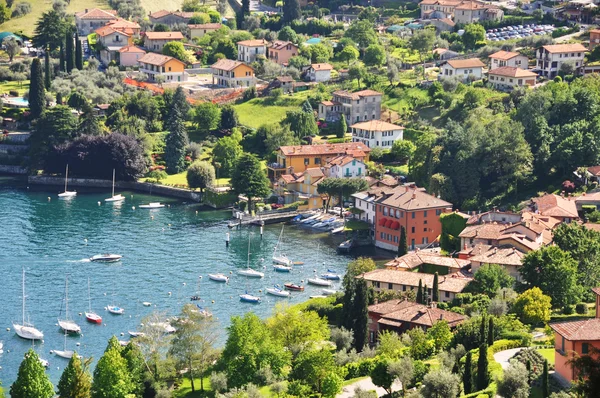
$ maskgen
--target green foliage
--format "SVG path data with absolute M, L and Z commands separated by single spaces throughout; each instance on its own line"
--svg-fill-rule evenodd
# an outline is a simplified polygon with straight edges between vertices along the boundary
M 344 138 L 345 134 L 346 134 L 347 130 L 346 118 L 342 116 L 336 124 L 335 129 L 335 133 L 337 138 Z
M 388 371 L 388 368 L 391 362 L 386 358 L 382 356 L 375 361 L 375 365 L 370 375 L 372 380 L 375 385 L 380 387 L 384 389 L 388 394 L 391 393 L 391 387 L 393 383 L 394 379 Z
M 375 44 L 371 44 L 365 49 L 364 53 L 363 60 L 366 65 L 373 66 L 380 66 L 386 62 L 386 56 L 384 48 L 382 46 Z
M 429 357 L 434 353 L 435 349 L 435 344 L 426 334 L 421 328 L 415 328 L 408 331 L 408 336 L 409 334 L 411 341 L 410 352 L 412 359 L 425 359 Z
M 67 73 L 71 73 L 74 67 L 75 56 L 74 51 L 74 47 L 73 34 L 69 26 L 65 34 L 65 61 L 66 69 Z
M 546 359 L 544 362 L 542 377 L 542 397 L 544 398 L 548 398 L 550 394 L 549 383 L 549 375 L 548 362 Z
M 462 379 L 464 393 L 467 394 L 471 393 L 473 388 L 473 371 L 472 354 L 469 350 L 466 355 L 466 359 L 465 361 Z
M 92 378 L 89 372 L 89 366 L 92 360 L 91 358 L 82 361 L 77 354 L 76 351 L 64 370 L 57 387 L 59 396 L 62 398 L 83 398 L 90 397 L 92 384 Z
M 299 0 L 285 0 L 283 3 L 283 23 L 288 24 L 295 20 L 300 19 L 302 15 L 300 8 Z
M 322 393 L 323 397 L 328 398 L 334 398 L 342 388 L 343 384 L 343 380 L 336 372 L 331 372 L 324 377 L 322 384 Z
M 360 54 L 358 50 L 353 46 L 348 45 L 343 48 L 336 57 L 341 61 L 346 62 L 348 66 L 353 61 L 357 60 Z
M 231 130 L 239 125 L 239 119 L 236 110 L 231 105 L 227 104 L 221 108 L 221 113 L 220 128 L 226 130 Z
M 428 373 L 423 380 L 423 386 L 421 390 L 421 395 L 425 398 L 453 398 L 459 395 L 460 391 L 460 380 L 459 376 L 452 373 L 447 369 L 441 368 Z
M 377 37 L 374 29 L 369 21 L 363 20 L 361 21 L 357 21 L 351 24 L 349 28 L 345 31 L 344 36 L 351 39 L 361 47 L 359 48 L 367 48 L 369 45 L 377 43 Z
M 98 362 L 94 371 L 91 398 L 111 398 L 124 397 L 131 393 L 134 388 L 128 368 L 126 360 L 121 355 L 120 347 L 111 346 L 109 342 L 107 349 Z
M 274 339 L 292 353 L 296 353 L 301 349 L 305 349 L 328 339 L 330 332 L 326 318 L 320 317 L 318 313 L 313 311 L 302 311 L 297 307 L 287 307 L 283 305 L 277 305 L 272 316 L 265 321 Z
M 46 104 L 44 79 L 42 67 L 39 58 L 34 58 L 31 64 L 30 81 L 29 96 L 28 96 L 30 112 L 33 119 L 37 119 L 41 116 Z
M 17 378 L 10 388 L 10 398 L 50 398 L 54 396 L 54 388 L 45 372 L 45 370 L 39 359 L 38 355 L 33 349 L 29 349 L 19 367 Z
M 412 157 L 417 147 L 410 141 L 404 140 L 396 140 L 393 144 L 391 151 L 391 153 L 396 161 L 400 162 L 404 164 L 408 163 Z
M 504 372 L 503 378 L 498 385 L 498 393 L 504 397 L 525 398 L 529 398 L 529 387 L 527 370 L 523 364 L 519 362 L 512 362 Z
M 466 226 L 466 219 L 460 215 L 454 212 L 452 213 L 444 213 L 440 215 L 441 231 L 440 245 L 441 249 L 449 253 L 452 253 L 461 250 L 459 234 L 463 231 Z
M 189 57 L 184 47 L 182 42 L 176 41 L 172 41 L 166 43 L 163 48 L 162 53 L 165 55 L 173 57 L 185 63 L 188 63 Z
M 36 24 L 34 35 L 32 39 L 33 43 L 36 48 L 45 48 L 49 47 L 51 51 L 58 49 L 63 41 L 68 27 L 68 25 L 65 21 L 60 13 L 54 10 L 50 10 L 42 14 L 42 15 Z
M 235 165 L 240 157 L 243 153 L 242 147 L 236 139 L 230 136 L 226 136 L 219 139 L 213 149 L 213 158 L 214 162 L 220 165 L 218 173 L 222 177 L 227 177 L 232 175 Z
M 194 107 L 194 117 L 193 119 L 197 130 L 202 133 L 208 133 L 212 131 L 218 129 L 221 117 L 221 111 L 217 105 L 211 102 L 203 102 Z
M 438 302 L 439 300 L 440 295 L 439 288 L 439 277 L 438 272 L 435 272 L 434 277 L 432 289 L 432 301 L 434 302 Z
M 403 256 L 408 253 L 408 247 L 406 234 L 406 230 L 403 225 L 402 227 L 401 225 L 401 230 L 398 248 L 397 254 L 399 257 Z
M 436 351 L 439 352 L 447 349 L 450 344 L 452 340 L 453 335 L 447 322 L 442 320 L 443 321 L 438 321 L 428 330 L 426 335 L 433 343 Z
M 584 315 L 588 313 L 588 307 L 586 303 L 578 303 L 575 308 L 576 313 L 582 315 Z
M 550 320 L 551 304 L 551 297 L 545 295 L 537 286 L 519 295 L 513 306 L 513 310 L 524 323 L 534 325 L 548 322 Z
M 476 24 L 469 24 L 464 27 L 465 31 L 462 37 L 462 41 L 466 49 L 472 50 L 476 48 L 476 43 L 483 41 L 485 41 L 486 33 L 485 29 L 482 25 Z
M 600 396 L 600 350 L 590 344 L 590 350 L 588 355 L 584 355 L 570 359 L 567 363 L 568 365 L 573 367 L 573 369 L 580 377 L 577 381 L 574 389 L 576 393 L 581 394 L 581 396 L 590 397 Z
M 290 126 L 291 131 L 293 131 L 296 137 L 301 138 L 305 136 L 314 136 L 318 134 L 318 127 L 314 115 L 311 113 L 303 112 L 304 111 L 300 110 L 295 111 L 287 111 L 285 119 L 281 122 Z
M 480 345 L 479 351 L 479 355 L 477 364 L 476 385 L 477 390 L 483 390 L 489 385 L 490 381 L 489 377 L 489 373 L 488 352 L 488 347 L 485 343 Z
M 233 191 L 248 198 L 249 208 L 252 209 L 252 202 L 254 198 L 264 198 L 271 192 L 269 180 L 261 166 L 260 162 L 256 156 L 251 154 L 242 154 L 237 161 L 231 175 L 230 183 Z
M 553 232 L 553 240 L 558 247 L 571 255 L 571 257 L 577 261 L 577 281 L 579 285 L 590 288 L 600 285 L 600 233 L 592 229 L 588 229 L 582 225 L 576 223 L 564 224 L 559 225 Z
M 348 198 L 354 193 L 366 190 L 368 187 L 365 180 L 361 178 L 344 178 L 328 177 L 321 181 L 317 186 L 317 192 L 320 194 L 328 195 L 326 206 L 327 209 L 333 196 L 337 196 L 340 202 L 344 199 Z
M 83 53 L 81 40 L 79 38 L 78 32 L 75 32 L 75 67 L 79 70 L 83 70 Z
M 311 349 L 300 352 L 293 362 L 290 379 L 302 381 L 313 387 L 313 390 L 321 392 L 324 379 L 331 373 L 337 370 L 333 354 L 327 349 Z
M 48 154 L 53 147 L 62 144 L 75 138 L 77 133 L 77 119 L 71 112 L 69 107 L 58 105 L 44 112 L 37 122 L 30 138 L 30 156 L 34 167 L 38 166 L 43 167 L 47 159 Z
M 416 303 L 421 304 L 423 304 L 423 290 L 422 281 L 423 280 L 419 279 L 419 284 L 417 289 L 416 298 Z
M 184 123 L 184 119 L 180 109 L 174 107 L 171 111 L 171 118 L 169 133 L 166 138 L 165 154 L 164 156 L 167 167 L 167 172 L 174 174 L 182 172 L 185 168 L 185 158 L 186 148 L 189 143 L 189 139 L 187 133 Z
M 197 161 L 192 163 L 188 169 L 186 174 L 186 178 L 189 188 L 200 188 L 201 192 L 203 192 L 205 188 L 209 187 L 213 185 L 215 180 L 215 168 L 209 162 L 205 161 Z
M 399 335 L 393 331 L 383 330 L 378 333 L 377 340 L 377 344 L 376 351 L 378 355 L 393 359 L 401 356 L 404 346 L 401 340 Z
M 499 289 L 512 287 L 514 283 L 514 279 L 508 273 L 504 267 L 496 264 L 483 264 L 477 271 L 474 276 L 473 284 L 473 288 L 476 292 L 484 294 L 490 297 L 495 296 Z

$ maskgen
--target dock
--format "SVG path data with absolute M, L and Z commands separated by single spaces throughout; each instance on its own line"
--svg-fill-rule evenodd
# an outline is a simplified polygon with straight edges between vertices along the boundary
M 283 210 L 285 211 L 277 210 L 267 211 L 261 212 L 254 216 L 247 214 L 236 209 L 233 209 L 233 219 L 229 222 L 228 227 L 232 228 L 244 225 L 259 225 L 272 224 L 290 221 L 300 213 L 296 210 Z

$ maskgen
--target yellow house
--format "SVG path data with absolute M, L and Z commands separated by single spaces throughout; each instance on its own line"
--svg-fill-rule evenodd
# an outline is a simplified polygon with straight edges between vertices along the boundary
M 223 24 L 219 23 L 209 23 L 205 24 L 187 24 L 190 31 L 190 38 L 200 38 L 209 33 L 211 33 L 221 28 Z
M 285 174 L 279 177 L 275 191 L 279 196 L 283 196 L 286 204 L 301 201 L 306 201 L 307 205 L 302 209 L 318 209 L 323 207 L 327 197 L 318 193 L 317 188 L 318 184 L 327 177 L 319 167 L 307 168 L 303 173 Z
M 309 145 L 283 146 L 279 148 L 276 162 L 267 165 L 268 175 L 272 182 L 278 181 L 281 175 L 286 174 L 302 173 L 309 168 L 319 168 L 325 166 L 328 159 L 342 155 L 350 155 L 355 159 L 365 162 L 369 160 L 369 156 L 370 148 L 360 142 L 353 142 L 349 143 Z
M 139 70 L 141 72 L 147 74 L 150 81 L 157 81 L 161 79 L 164 82 L 178 82 L 187 81 L 188 74 L 185 70 L 185 64 L 175 58 L 169 56 L 153 53 L 147 53 L 138 60 Z
M 238 88 L 250 87 L 256 85 L 256 79 L 254 69 L 250 66 L 240 61 L 236 61 L 227 59 L 220 59 L 211 66 L 213 84 L 221 87 Z

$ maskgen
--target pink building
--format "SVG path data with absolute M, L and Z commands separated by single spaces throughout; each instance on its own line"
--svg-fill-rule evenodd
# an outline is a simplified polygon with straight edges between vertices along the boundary
M 138 65 L 138 60 L 143 57 L 146 53 L 144 50 L 134 45 L 123 47 L 119 50 L 120 65 L 127 67 L 134 66 Z
M 291 57 L 298 55 L 298 46 L 291 42 L 287 41 L 281 41 L 277 40 L 272 42 L 267 49 L 268 54 L 268 58 L 272 61 L 277 63 L 281 65 L 287 65 Z

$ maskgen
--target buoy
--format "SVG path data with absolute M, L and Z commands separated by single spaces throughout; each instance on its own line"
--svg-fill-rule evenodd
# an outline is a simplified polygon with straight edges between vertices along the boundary
M 196 215 L 198 215 L 198 211 L 197 210 L 195 211 Z
M 154 216 L 152 214 L 151 217 L 152 221 L 154 218 Z
M 262 292 L 262 289 L 259 289 L 259 293 Z
M 216 301 L 212 300 L 212 304 L 216 303 L 214 302 Z
M 171 296 L 172 294 L 172 292 L 168 292 L 168 295 Z
M 232 271 L 230 271 L 230 274 L 232 274 Z
M 78 342 L 77 341 L 76 346 L 80 346 L 82 344 Z
M 200 274 L 199 279 L 202 279 L 202 275 L 201 276 Z
M 121 336 L 124 336 L 124 333 L 120 333 Z
M 101 203 L 101 202 L 99 201 L 97 202 L 100 207 Z
M 171 227 L 171 224 L 168 224 L 168 227 Z
M 88 240 L 87 238 L 86 238 L 84 238 L 84 242 L 86 242 L 87 244 Z
M 49 200 L 47 201 L 51 201 L 51 197 L 46 198 Z
M 169 209 L 171 207 L 169 203 L 167 206 Z
M 226 247 L 229 247 L 230 237 L 229 233 L 227 231 L 225 240 L 226 242 Z
M 105 296 L 108 294 L 105 292 L 104 295 Z
M 80 316 L 82 316 L 82 313 L 80 312 L 77 314 Z
M 132 206 L 132 210 L 135 210 L 135 206 Z
M 7 327 L 6 330 L 7 331 L 9 332 L 10 330 L 11 329 Z
M 58 324 L 55 324 L 55 326 L 58 326 Z
M 131 198 L 133 198 L 133 195 L 130 195 Z

